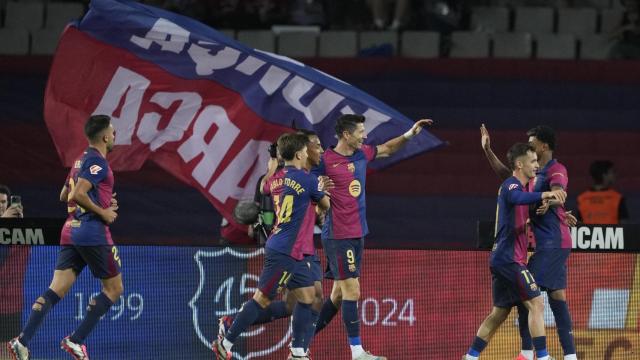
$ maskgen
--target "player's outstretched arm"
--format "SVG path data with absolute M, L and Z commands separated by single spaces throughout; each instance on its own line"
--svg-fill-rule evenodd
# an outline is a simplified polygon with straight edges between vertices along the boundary
M 115 210 L 111 207 L 104 209 L 97 205 L 89 198 L 88 193 L 91 189 L 93 185 L 87 180 L 83 178 L 78 178 L 78 182 L 71 193 L 71 199 L 84 209 L 87 211 L 91 211 L 101 217 L 106 224 L 110 224 L 114 222 L 117 216 Z
M 376 158 L 382 158 L 387 157 L 393 154 L 402 148 L 407 142 L 409 140 L 416 135 L 419 134 L 423 127 L 432 125 L 434 120 L 428 119 L 421 119 L 414 124 L 412 128 L 402 135 L 392 139 L 383 144 L 376 146 L 377 153 Z
M 555 200 L 563 204 L 566 200 L 567 194 L 563 189 L 555 189 L 555 190 L 544 192 L 542 196 L 543 199 Z
M 482 147 L 488 160 L 490 165 L 496 174 L 503 180 L 509 178 L 512 174 L 511 170 L 501 162 L 498 158 L 493 152 L 490 145 L 490 137 L 487 129 L 483 123 L 480 128 L 481 134 L 481 141 Z

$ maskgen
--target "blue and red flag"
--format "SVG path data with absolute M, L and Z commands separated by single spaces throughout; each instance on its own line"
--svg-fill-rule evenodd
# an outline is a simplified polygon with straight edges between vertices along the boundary
M 404 133 L 414 122 L 372 96 L 344 82 L 289 58 L 250 48 L 192 19 L 136 2 L 124 0 L 93 0 L 87 14 L 78 22 L 70 24 L 63 34 L 53 61 L 45 97 L 45 119 L 59 154 L 68 167 L 87 144 L 82 132 L 84 121 L 92 114 L 111 115 L 116 132 L 116 145 L 109 159 L 114 171 L 137 170 L 149 159 L 183 181 L 199 189 L 225 217 L 229 217 L 238 199 L 251 198 L 258 178 L 265 172 L 268 158 L 267 146 L 281 134 L 295 128 L 312 129 L 318 133 L 325 146 L 335 144 L 334 122 L 342 113 L 358 113 L 366 116 L 367 143 L 378 144 Z M 441 141 L 425 130 L 393 157 L 372 163 L 372 167 L 378 169 L 442 145 Z

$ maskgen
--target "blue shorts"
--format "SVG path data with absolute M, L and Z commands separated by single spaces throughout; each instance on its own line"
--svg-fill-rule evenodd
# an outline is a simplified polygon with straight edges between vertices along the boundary
M 313 277 L 314 281 L 322 281 L 323 277 L 323 273 L 321 263 L 319 258 L 317 255 L 313 255 L 309 258 L 313 261 L 312 262 L 311 261 Z
M 288 255 L 276 251 L 269 248 L 265 248 L 265 260 L 262 272 L 259 279 L 258 288 L 262 293 L 270 299 L 272 299 L 285 288 L 294 289 L 314 286 L 315 278 L 313 267 L 313 255 L 305 256 L 304 260 L 297 260 Z
M 328 268 L 334 280 L 342 280 L 350 278 L 356 278 L 360 277 L 361 260 L 364 247 L 364 238 L 358 238 L 354 239 L 323 239 L 322 241 L 328 261 Z
M 326 267 L 324 271 L 324 278 L 333 280 L 335 279 L 331 270 L 329 258 L 327 255 L 327 263 Z
M 490 268 L 492 275 L 492 294 L 494 306 L 504 308 L 510 308 L 523 301 L 532 299 L 541 295 L 540 290 L 535 280 L 529 271 L 526 266 L 514 263 L 503 265 Z
M 56 265 L 56 270 L 62 270 L 73 269 L 76 274 L 80 274 L 86 265 L 88 265 L 94 277 L 101 279 L 106 279 L 114 277 L 120 274 L 121 262 L 118 250 L 115 245 L 95 246 L 85 246 L 63 245 L 59 252 Z
M 109 227 L 100 221 L 94 220 L 86 220 L 82 221 L 74 220 L 71 223 L 70 239 L 73 244 L 85 246 L 99 246 L 103 244 L 113 244 L 113 243 Z
M 566 289 L 567 285 L 567 262 L 571 251 L 570 249 L 554 248 L 549 249 L 543 248 L 536 250 L 529 260 L 528 267 L 535 277 L 539 286 L 544 290 L 549 291 L 562 289 Z

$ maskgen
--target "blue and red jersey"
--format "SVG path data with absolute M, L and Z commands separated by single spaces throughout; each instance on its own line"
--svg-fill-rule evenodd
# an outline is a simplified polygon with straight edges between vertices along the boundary
M 65 186 L 68 190 L 67 209 L 68 217 L 66 218 L 71 219 L 75 213 L 77 205 L 71 198 L 71 194 L 75 186 L 77 179 L 79 173 L 81 168 L 83 158 L 87 153 L 86 151 L 75 160 L 73 164 L 65 181 Z
M 89 147 L 82 158 L 79 172 L 74 180 L 76 185 L 80 178 L 84 179 L 90 182 L 92 186 L 88 193 L 90 200 L 98 206 L 105 209 L 110 207 L 114 183 L 114 178 L 113 173 L 107 161 L 97 149 Z M 92 246 L 97 245 L 113 245 L 113 243 L 108 227 L 102 220 L 100 216 L 92 212 L 77 206 L 72 224 L 71 241 L 74 245 Z
M 317 177 L 304 170 L 290 166 L 286 166 L 268 179 L 263 188 L 263 194 L 272 196 L 276 215 L 276 222 L 273 230 L 266 243 L 266 247 L 278 252 L 286 254 L 297 260 L 302 260 L 305 255 L 315 255 L 315 248 L 313 242 L 313 230 L 315 222 L 315 204 L 324 197 L 324 192 L 320 191 Z
M 527 192 L 517 178 L 513 176 L 503 182 L 499 189 L 497 201 L 495 235 L 496 239 L 490 257 L 490 263 L 492 267 L 513 263 L 524 265 L 527 263 L 527 255 L 528 241 L 526 233 L 526 224 L 528 217 L 528 205 L 541 201 L 542 197 L 542 193 L 538 192 Z
M 331 206 L 327 213 L 322 233 L 322 239 L 351 239 L 363 237 L 368 234 L 368 227 L 366 219 L 366 209 L 365 192 L 367 163 L 375 159 L 377 152 L 376 147 L 371 145 L 362 145 L 361 149 L 356 150 L 351 156 L 343 156 L 331 148 L 324 152 L 320 166 L 313 171 L 318 175 L 326 175 L 335 183 L 335 187 L 331 192 Z
M 544 215 L 536 215 L 535 210 L 540 204 L 538 204 L 530 209 L 530 217 L 537 248 L 572 248 L 572 241 L 569 229 L 565 222 L 566 219 L 564 206 L 551 207 Z M 568 177 L 566 168 L 556 160 L 552 159 L 539 171 L 534 179 L 529 184 L 530 191 L 541 192 L 549 191 L 554 187 L 559 187 L 567 191 L 568 181 Z
M 74 216 L 77 209 L 77 204 L 71 198 L 71 194 L 75 186 L 79 172 L 81 168 L 83 158 L 86 154 L 86 151 L 75 160 L 65 181 L 65 186 L 68 190 L 67 205 L 67 218 L 61 232 L 60 245 L 71 245 L 71 223 L 74 219 Z

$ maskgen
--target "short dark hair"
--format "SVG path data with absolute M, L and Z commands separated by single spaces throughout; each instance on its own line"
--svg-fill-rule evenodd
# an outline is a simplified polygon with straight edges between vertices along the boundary
M 1 184 L 0 185 L 0 194 L 6 194 L 8 200 L 11 196 L 11 191 L 9 187 L 5 185 Z
M 606 160 L 599 160 L 593 162 L 590 166 L 590 171 L 589 169 L 590 174 L 593 179 L 597 184 L 602 184 L 604 175 L 615 165 L 612 161 Z
M 84 132 L 89 141 L 94 141 L 98 140 L 98 138 L 102 131 L 108 128 L 111 122 L 111 118 L 106 115 L 92 115 L 87 121 L 84 127 Z
M 308 141 L 308 137 L 305 135 L 297 133 L 289 133 L 281 136 L 278 140 L 277 144 L 278 150 L 281 156 L 285 160 L 290 161 L 294 159 L 296 152 L 300 151 L 307 145 Z
M 311 130 L 303 129 L 299 129 L 298 128 L 297 133 L 303 135 L 307 137 L 308 141 L 311 141 L 311 137 L 318 137 L 317 133 Z
M 507 155 L 508 162 L 511 169 L 515 170 L 516 166 L 515 165 L 517 159 L 525 155 L 529 152 L 534 152 L 535 154 L 535 149 L 530 144 L 526 143 L 516 143 L 508 150 Z
M 342 137 L 342 133 L 345 131 L 352 133 L 356 130 L 357 124 L 365 122 L 365 118 L 363 115 L 349 114 L 343 114 L 337 119 L 335 129 L 338 138 Z
M 551 127 L 544 125 L 539 125 L 527 131 L 527 136 L 533 136 L 540 141 L 548 145 L 550 150 L 554 151 L 556 146 L 556 138 L 555 131 Z

